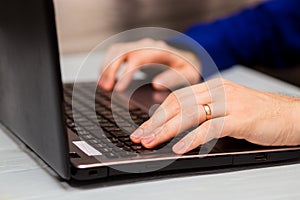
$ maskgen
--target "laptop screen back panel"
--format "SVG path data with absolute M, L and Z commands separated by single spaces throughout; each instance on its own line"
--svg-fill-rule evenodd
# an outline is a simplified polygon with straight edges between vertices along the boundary
M 26 1 L 14 0 L 1 1 L 0 12 L 0 89 L 1 94 L 0 103 L 0 118 L 1 122 L 29 147 L 35 152 L 47 163 L 62 177 L 66 179 L 70 177 L 67 137 L 64 130 L 62 106 L 63 101 L 58 49 L 54 16 L 53 2 L 49 0 L 28 0 Z

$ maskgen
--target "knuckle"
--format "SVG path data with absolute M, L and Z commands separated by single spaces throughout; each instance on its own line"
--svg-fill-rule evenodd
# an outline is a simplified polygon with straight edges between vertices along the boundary
M 217 78 L 213 80 L 215 81 L 213 82 L 215 82 L 222 85 L 230 84 L 231 82 L 226 79 L 222 78 Z
M 156 40 L 156 45 L 159 47 L 163 48 L 167 48 L 168 47 L 166 43 L 164 41 L 160 40 L 158 40 L 157 42 Z
M 172 107 L 175 112 L 178 113 L 180 110 L 180 106 L 178 98 L 176 92 L 172 92 L 167 98 L 166 101 L 168 104 L 172 104 L 173 107 Z
M 139 42 L 143 44 L 147 44 L 155 42 L 154 41 L 154 40 L 150 38 L 144 38 L 145 39 L 141 39 Z
M 180 94 L 180 90 L 176 90 L 172 92 L 172 93 L 176 99 L 178 98 Z
M 171 102 L 175 101 L 177 98 L 176 91 L 175 91 L 171 93 L 170 93 L 167 98 L 167 100 L 169 100 Z
M 170 126 L 168 123 L 164 125 L 162 129 L 161 133 L 170 135 L 171 133 L 172 135 L 173 130 L 172 132 L 172 127 L 170 127 Z
M 225 80 L 223 82 L 224 89 L 226 94 L 227 93 L 231 93 L 235 91 L 237 87 L 236 86 L 235 84 L 229 81 Z

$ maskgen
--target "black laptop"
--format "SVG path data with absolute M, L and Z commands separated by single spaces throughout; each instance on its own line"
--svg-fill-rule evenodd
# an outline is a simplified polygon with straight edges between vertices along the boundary
M 140 145 L 132 143 L 128 136 L 140 125 L 149 118 L 147 109 L 153 105 L 159 103 L 151 98 L 155 92 L 149 84 L 137 89 L 130 98 L 129 105 L 123 105 L 122 94 L 111 100 L 113 94 L 95 87 L 95 83 L 76 83 L 76 95 L 74 95 L 74 83 L 63 84 L 61 78 L 58 45 L 53 4 L 52 0 L 2 0 L 0 10 L 0 116 L 1 124 L 6 127 L 64 179 L 87 180 L 105 178 L 112 176 L 141 173 L 194 169 L 263 163 L 287 160 L 300 157 L 300 147 L 265 147 L 252 144 L 242 140 L 227 138 L 212 141 L 181 156 L 173 154 L 170 147 L 181 138 L 176 138 L 154 149 L 147 149 Z M 157 95 L 166 96 L 165 91 Z

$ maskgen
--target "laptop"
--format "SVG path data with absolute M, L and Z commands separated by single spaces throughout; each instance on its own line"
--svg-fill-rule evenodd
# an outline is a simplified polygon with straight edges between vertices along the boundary
M 49 0 L 29 0 L 25 1 L 9 0 L 1 2 L 0 13 L 0 111 L 0 122 L 46 163 L 62 178 L 66 180 L 89 180 L 140 173 L 183 171 L 190 169 L 200 170 L 204 168 L 254 164 L 281 161 L 300 158 L 300 147 L 265 147 L 232 138 L 224 138 L 212 141 L 181 156 L 173 154 L 170 147 L 181 138 L 176 138 L 154 149 L 147 149 L 137 144 L 132 143 L 129 136 L 139 125 L 149 118 L 147 109 L 157 103 L 151 97 L 155 92 L 149 84 L 137 89 L 132 96 L 128 108 L 124 106 L 123 97 L 127 95 L 120 94 L 111 102 L 112 93 L 104 91 L 100 88 L 94 88 L 95 83 L 82 82 L 76 84 L 77 95 L 73 95 L 74 91 L 74 84 L 70 83 L 63 84 L 61 78 L 60 63 L 53 2 Z M 164 92 L 157 94 L 165 97 L 168 94 Z M 125 117 L 129 113 L 130 119 Z

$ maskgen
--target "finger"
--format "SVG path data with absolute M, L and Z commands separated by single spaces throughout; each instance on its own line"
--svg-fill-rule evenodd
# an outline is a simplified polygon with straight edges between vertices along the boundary
M 191 98 L 196 98 L 198 104 L 206 104 L 212 102 L 216 102 L 225 101 L 224 83 L 223 83 L 222 79 L 213 79 L 203 83 L 180 89 L 173 92 L 167 97 L 161 106 L 156 112 L 157 113 L 166 109 L 173 106 L 171 101 L 174 101 L 174 97 L 178 99 L 179 102 Z
M 187 109 L 192 108 L 197 105 L 197 103 L 194 90 L 190 87 L 188 87 L 183 89 L 177 90 L 168 95 L 168 96 L 165 100 L 153 114 L 151 118 L 154 119 L 148 124 L 147 122 L 145 125 L 151 125 L 155 127 L 161 125 L 177 114 L 181 112 L 182 112 L 183 107 Z
M 219 87 L 214 88 L 210 90 L 207 90 L 207 86 L 203 87 L 199 89 L 194 87 L 189 87 L 182 89 L 176 91 L 170 94 L 167 98 L 155 112 L 152 116 L 150 121 L 146 123 L 140 127 L 144 128 L 148 126 L 154 127 L 152 129 L 148 127 L 149 131 L 152 131 L 158 127 L 162 125 L 173 117 L 181 112 L 189 117 L 195 117 L 198 119 L 194 114 L 195 109 L 199 106 L 202 108 L 204 104 L 211 104 L 212 101 L 215 104 L 211 105 L 212 113 L 213 117 L 222 116 L 226 113 L 226 108 L 225 97 L 224 93 L 223 88 Z
M 201 119 L 197 116 L 188 115 L 189 113 L 193 113 L 193 109 L 200 105 L 203 110 L 203 104 L 209 104 L 212 112 L 212 117 L 226 116 L 226 106 L 223 87 L 221 82 L 217 79 L 208 82 L 208 83 L 199 84 L 196 86 L 189 87 L 182 89 L 176 91 L 170 94 L 167 98 L 162 104 L 155 112 L 151 118 L 140 126 L 131 136 L 132 141 L 139 143 L 142 137 L 145 137 L 151 134 L 165 123 L 178 114 L 183 113 L 188 116 L 191 116 L 199 120 L 199 123 L 202 123 Z M 214 102 L 213 107 L 210 103 L 213 99 L 215 103 Z M 208 86 L 210 89 L 208 93 Z M 214 99 L 218 99 L 218 101 Z
M 174 70 L 176 69 L 168 69 L 155 77 L 153 80 L 153 87 L 158 90 L 167 90 L 167 89 L 171 90 L 180 86 L 187 86 L 191 84 L 190 77 L 191 76 L 187 76 L 187 77 L 182 74 L 183 69 Z
M 162 62 L 161 57 L 164 57 L 160 54 L 162 54 L 161 50 L 157 49 L 137 49 L 129 53 L 127 53 L 126 60 L 127 63 L 125 68 L 121 75 L 115 88 L 117 91 L 121 91 L 127 88 L 127 87 L 131 81 L 134 74 L 139 68 L 147 64 L 156 63 L 160 63 Z
M 204 144 L 209 141 L 215 138 L 220 138 L 229 135 L 231 129 L 230 126 L 230 121 L 228 121 L 228 117 L 226 116 L 227 117 L 222 117 L 213 119 L 207 121 L 191 132 L 173 146 L 173 149 L 174 153 L 179 154 L 183 154 L 191 150 L 196 148 L 200 145 Z
M 153 123 L 153 119 L 151 117 L 149 120 L 144 123 L 136 130 L 130 135 L 131 140 L 136 143 L 141 143 L 141 139 L 145 137 L 147 137 L 151 135 L 155 135 L 156 133 L 160 128 L 158 125 L 156 128 L 150 124 Z
M 113 87 L 115 83 L 116 79 L 116 75 L 119 69 L 122 64 L 126 59 L 126 56 L 124 55 L 117 59 L 107 66 L 103 67 L 103 69 L 101 75 L 99 83 L 98 81 L 99 86 L 106 90 L 111 90 Z
M 134 141 L 138 143 L 142 143 L 146 148 L 152 148 L 158 145 L 167 141 L 190 128 L 195 127 L 201 124 L 207 120 L 207 114 L 203 106 L 189 107 L 191 111 L 186 110 L 168 121 L 158 128 L 152 132 L 148 133 L 144 132 L 143 136 L 138 140 Z M 211 110 L 213 117 L 216 118 L 225 116 L 224 109 L 222 103 L 208 104 Z
M 192 127 L 199 125 L 199 117 L 201 121 L 206 121 L 206 115 L 204 109 L 199 108 L 199 107 L 195 109 L 194 107 L 194 115 L 197 117 L 189 117 L 189 116 L 182 113 L 178 115 L 171 119 L 162 126 L 155 130 L 151 133 L 147 135 L 143 135 L 143 137 L 138 142 L 142 143 L 142 145 L 148 148 L 152 148 L 167 141 L 168 141 L 174 137 Z
M 161 125 L 164 124 L 172 118 L 179 114 L 178 112 L 180 112 L 180 107 L 179 103 L 174 96 L 174 94 L 172 94 L 167 97 L 167 99 L 172 99 L 174 100 L 165 101 L 155 112 L 150 119 L 145 122 L 135 131 L 131 134 L 131 138 L 133 142 L 139 143 L 141 142 L 141 138 L 147 136 L 151 134 L 156 130 L 158 130 Z M 165 109 L 166 105 L 165 106 L 165 102 L 170 102 L 171 106 L 172 109 Z M 161 110 L 159 111 L 157 113 L 157 110 Z
M 119 78 L 119 79 L 115 87 L 116 91 L 122 91 L 126 89 L 130 83 L 135 72 L 144 64 L 145 64 L 141 57 L 135 56 L 129 56 L 131 57 L 127 59 L 127 62 L 124 70 Z
M 135 142 L 140 142 L 140 138 L 150 135 L 154 131 L 160 127 L 174 117 L 181 114 L 187 118 L 191 119 L 195 119 L 199 120 L 197 125 L 203 122 L 203 121 L 199 115 L 196 115 L 197 108 L 200 107 L 204 111 L 203 104 L 210 104 L 211 100 L 211 93 L 218 93 L 213 90 L 209 93 L 205 91 L 203 94 L 199 94 L 195 95 L 194 92 L 195 88 L 189 87 L 171 93 L 158 109 L 155 112 L 151 118 L 140 126 L 132 135 L 131 139 Z M 221 101 L 214 103 L 214 105 L 209 105 L 212 110 L 212 117 L 224 116 L 226 112 L 225 102 L 220 99 Z M 216 90 L 220 90 L 217 87 Z

